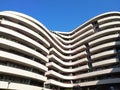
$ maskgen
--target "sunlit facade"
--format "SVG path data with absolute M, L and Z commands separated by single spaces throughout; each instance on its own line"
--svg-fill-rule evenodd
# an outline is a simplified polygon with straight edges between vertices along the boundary
M 120 28 L 120 12 L 111 12 L 102 14 L 93 18 L 70 32 L 54 32 L 49 30 L 43 25 L 38 21 L 31 17 L 24 14 L 12 11 L 5 11 L 0 13 L 0 89 L 9 90 L 67 90 L 109 90 L 109 89 L 113 90 L 117 90 L 120 86 Z

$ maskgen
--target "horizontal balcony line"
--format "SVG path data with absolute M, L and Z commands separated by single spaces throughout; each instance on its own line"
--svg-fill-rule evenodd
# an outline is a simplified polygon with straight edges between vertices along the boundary
M 60 59 L 56 56 L 53 54 L 52 54 L 48 56 L 48 59 L 54 62 L 57 62 L 63 66 L 73 66 L 79 64 L 85 63 L 89 61 L 88 60 L 87 58 L 78 59 L 77 61 L 69 62 L 70 61 L 66 62 Z
M 7 66 L 0 65 L 0 73 L 2 73 L 11 74 L 17 76 L 15 75 L 19 76 L 29 78 L 35 79 L 41 81 L 46 81 L 47 79 L 48 78 L 39 74 L 34 73 L 29 71 L 19 69 Z
M 10 40 L 0 38 L 0 45 L 3 47 L 5 47 L 9 49 L 10 48 L 14 50 L 15 49 L 17 51 L 22 51 L 20 52 L 24 53 L 28 55 L 31 55 L 39 59 L 41 59 L 45 61 L 43 62 L 48 62 L 47 56 L 46 58 L 44 55 L 43 55 L 34 50 L 31 49 L 25 46 L 12 41 L 8 41 Z
M 43 71 L 48 71 L 48 68 L 45 66 L 32 60 L 26 58 L 18 55 L 13 54 L 8 52 L 2 51 L 0 49 L 0 59 L 3 59 L 4 61 L 4 59 L 9 61 L 19 63 L 23 65 L 34 67 L 39 69 Z
M 51 70 L 45 73 L 46 76 L 54 76 L 54 77 L 66 80 L 73 80 L 82 79 L 94 77 L 103 75 L 111 73 L 109 74 L 118 73 L 120 72 L 120 68 L 111 68 L 109 69 L 105 69 L 97 71 L 84 73 L 84 74 L 75 75 L 73 76 L 63 75 L 55 71 Z
M 68 73 L 80 71 L 88 70 L 89 69 L 88 65 L 84 65 L 80 67 L 69 69 L 64 68 L 60 66 L 53 62 L 49 62 L 51 63 L 47 63 L 46 65 L 48 68 L 52 68 L 53 66 L 53 68 L 58 70 L 62 72 Z

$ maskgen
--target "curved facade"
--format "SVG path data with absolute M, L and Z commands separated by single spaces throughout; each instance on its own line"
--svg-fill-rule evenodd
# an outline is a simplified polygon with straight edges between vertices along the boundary
M 43 25 L 38 21 L 31 17 L 17 12 L 11 11 L 4 11 L 0 13 L 0 89 L 4 89 L 27 90 L 52 90 L 50 89 L 57 90 L 101 90 L 101 88 L 105 90 L 112 88 L 111 90 L 120 88 L 119 83 L 120 85 L 120 27 L 120 12 L 111 12 L 102 14 L 93 18 L 82 25 L 78 27 L 74 30 L 70 32 L 54 32 L 50 31 Z

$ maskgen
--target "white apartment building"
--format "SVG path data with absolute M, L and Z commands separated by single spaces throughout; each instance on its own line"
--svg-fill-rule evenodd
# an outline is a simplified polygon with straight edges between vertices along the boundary
M 70 32 L 54 32 L 49 30 L 37 20 L 31 17 L 24 14 L 12 11 L 4 11 L 0 13 L 0 90 L 111 90 L 119 90 L 120 88 L 120 12 L 110 12 L 102 14 L 93 18 Z

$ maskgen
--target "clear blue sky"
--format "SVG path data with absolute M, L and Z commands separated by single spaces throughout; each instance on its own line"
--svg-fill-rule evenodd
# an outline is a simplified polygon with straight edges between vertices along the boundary
M 11 10 L 23 13 L 31 16 L 35 18 L 45 25 L 48 29 L 55 31 L 70 31 L 74 29 L 79 26 L 86 21 L 95 16 L 102 13 L 112 11 L 120 11 L 120 0 L 0 0 L 0 11 L 9 10 Z

